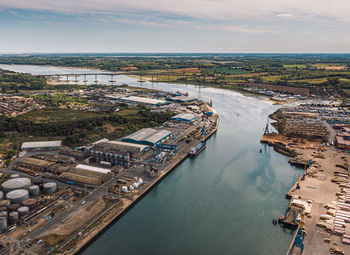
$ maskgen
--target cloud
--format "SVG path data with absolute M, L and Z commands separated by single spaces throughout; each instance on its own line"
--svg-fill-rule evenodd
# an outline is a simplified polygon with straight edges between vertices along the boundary
M 116 14 L 124 12 L 154 12 L 165 13 L 171 15 L 178 15 L 203 19 L 222 20 L 232 21 L 244 19 L 247 20 L 253 18 L 259 20 L 270 19 L 277 16 L 277 18 L 288 18 L 322 20 L 336 20 L 346 22 L 350 22 L 350 15 L 348 15 L 350 8 L 350 1 L 346 0 L 293 0 L 211 0 L 127 0 L 61 0 L 57 1 L 51 0 L 1 0 L 0 7 L 31 9 L 56 11 L 68 13 L 114 13 Z
M 289 13 L 282 13 L 275 15 L 278 17 L 286 18 L 290 18 L 295 17 L 291 14 Z

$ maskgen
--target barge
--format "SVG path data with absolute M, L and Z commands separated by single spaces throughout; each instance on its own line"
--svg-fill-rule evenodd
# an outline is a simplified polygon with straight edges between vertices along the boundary
M 206 146 L 206 141 L 204 141 L 206 140 L 202 141 L 195 146 L 196 147 L 191 148 L 190 152 L 188 154 L 189 157 L 193 158 L 197 156 Z

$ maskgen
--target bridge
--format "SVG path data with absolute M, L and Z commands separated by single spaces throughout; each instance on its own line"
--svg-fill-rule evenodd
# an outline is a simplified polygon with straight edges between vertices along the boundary
M 112 84 L 117 81 L 113 78 L 116 76 L 125 75 L 139 76 L 139 82 L 143 82 L 146 80 L 143 80 L 143 76 L 147 76 L 151 79 L 151 83 L 159 79 L 159 76 L 167 76 L 167 80 L 169 83 L 170 79 L 170 76 L 176 76 L 177 81 L 179 77 L 183 77 L 187 80 L 188 77 L 199 77 L 202 75 L 198 74 L 193 74 L 171 73 L 157 73 L 135 72 L 120 72 L 116 73 L 110 72 L 100 72 L 96 73 L 92 72 L 90 73 L 73 73 L 65 74 L 67 73 L 56 74 L 40 75 L 46 77 L 50 80 L 55 80 L 65 82 L 74 82 L 78 83 L 79 82 L 78 77 L 83 77 L 83 81 L 85 84 L 88 82 L 87 77 L 90 76 L 94 76 L 95 78 L 94 82 L 97 84 L 99 82 L 98 77 L 99 76 L 109 76 L 112 78 L 108 81 L 112 83 Z M 74 79 L 69 79 L 72 78 Z

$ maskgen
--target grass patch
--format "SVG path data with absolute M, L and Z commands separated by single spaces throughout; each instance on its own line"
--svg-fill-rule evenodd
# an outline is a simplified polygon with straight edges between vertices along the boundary
M 56 109 L 52 109 L 36 110 L 19 116 L 18 118 L 20 119 L 33 121 L 35 123 L 43 123 L 69 121 L 73 121 L 78 120 L 85 119 L 98 116 L 102 116 L 102 114 L 95 113 L 91 112 L 79 111 L 64 109 L 60 109 L 54 108 Z

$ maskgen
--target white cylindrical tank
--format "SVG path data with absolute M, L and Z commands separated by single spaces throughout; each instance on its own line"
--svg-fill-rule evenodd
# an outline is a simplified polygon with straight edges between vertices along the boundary
M 38 185 L 33 185 L 29 187 L 29 190 L 30 196 L 36 196 L 40 194 L 40 189 Z
M 19 220 L 19 216 L 17 211 L 12 211 L 14 212 L 10 212 L 9 215 L 9 220 L 10 224 L 14 224 Z
M 133 185 L 130 185 L 129 188 L 129 190 L 134 190 L 134 189 Z
M 29 192 L 25 189 L 17 189 L 19 190 L 14 190 L 9 192 L 6 194 L 6 198 L 10 200 L 12 204 L 17 203 L 21 203 L 23 201 L 28 199 L 29 197 Z
M 4 232 L 7 228 L 7 219 L 4 217 L 0 217 L 0 232 Z
M 135 189 L 139 187 L 139 184 L 137 183 L 133 183 L 133 186 Z
M 17 209 L 19 216 L 23 216 L 24 215 L 29 214 L 29 207 L 25 206 L 21 206 L 23 207 L 18 208 L 18 211 Z
M 143 179 L 141 178 L 140 177 L 138 181 L 139 185 L 143 185 L 144 183 Z
M 2 184 L 2 190 L 6 193 L 7 193 L 14 190 L 21 189 L 28 189 L 31 184 L 31 180 L 28 178 L 14 178 L 9 180 L 8 180 L 3 183 Z
M 129 192 L 128 191 L 128 190 L 127 186 L 122 186 L 122 187 L 121 191 L 125 193 Z
M 43 190 L 45 194 L 51 194 L 55 193 L 57 188 L 57 184 L 53 182 L 50 182 L 43 185 Z

